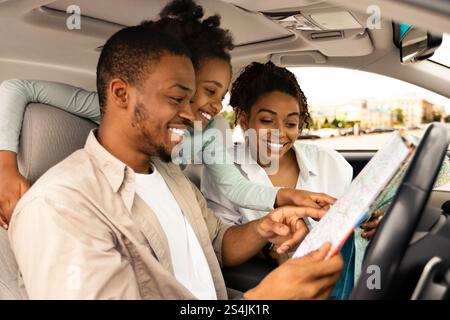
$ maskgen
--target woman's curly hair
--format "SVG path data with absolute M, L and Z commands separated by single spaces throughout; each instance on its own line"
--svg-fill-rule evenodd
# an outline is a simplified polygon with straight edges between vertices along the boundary
M 250 114 L 251 107 L 263 96 L 276 91 L 290 95 L 297 100 L 300 107 L 300 129 L 309 128 L 311 120 L 306 97 L 299 85 L 295 75 L 286 68 L 278 67 L 270 61 L 264 64 L 256 62 L 253 62 L 242 70 L 239 76 L 232 85 L 231 91 L 230 104 L 236 114 L 236 124 L 242 113 Z
M 221 19 L 219 15 L 214 15 L 204 19 L 204 11 L 202 7 L 191 0 L 174 0 L 163 8 L 159 15 L 160 19 L 154 22 L 150 21 L 145 21 L 141 24 L 155 24 L 163 30 L 175 38 L 183 42 L 190 50 L 192 54 L 192 59 L 195 67 L 199 68 L 203 60 L 210 58 L 218 58 L 230 63 L 231 61 L 230 51 L 234 49 L 233 39 L 229 30 L 220 28 Z

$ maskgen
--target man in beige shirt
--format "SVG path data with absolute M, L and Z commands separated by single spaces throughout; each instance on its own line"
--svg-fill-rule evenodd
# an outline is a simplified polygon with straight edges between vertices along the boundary
M 183 174 L 177 166 L 168 162 L 172 149 L 183 140 L 181 133 L 194 118 L 189 103 L 195 89 L 195 75 L 188 51 L 168 35 L 147 25 L 145 29 L 141 26 L 126 28 L 113 35 L 104 46 L 97 69 L 97 83 L 102 114 L 100 128 L 89 135 L 85 148 L 76 152 L 47 172 L 20 201 L 14 213 L 9 232 L 12 248 L 18 262 L 24 294 L 33 299 L 192 299 L 200 297 L 180 277 L 171 254 L 175 239 L 169 236 L 160 215 L 151 208 L 151 199 L 142 199 L 137 191 L 136 177 L 158 173 L 163 179 L 185 222 L 187 241 L 201 249 L 197 254 L 204 259 L 209 274 L 196 275 L 211 279 L 211 284 L 205 279 L 205 288 L 213 288 L 212 297 L 226 300 L 227 293 L 219 265 L 236 266 L 257 254 L 269 241 L 281 245 L 278 253 L 283 253 L 297 245 L 304 236 L 302 217 L 320 218 L 324 214 L 323 210 L 308 208 L 280 208 L 263 218 L 241 226 L 230 226 L 222 223 L 206 205 L 205 199 Z M 283 299 L 324 298 L 329 296 L 343 267 L 342 257 L 337 256 L 324 261 L 330 246 L 324 246 L 321 250 L 305 258 L 289 260 L 269 274 L 258 286 L 244 294 L 245 299 Z

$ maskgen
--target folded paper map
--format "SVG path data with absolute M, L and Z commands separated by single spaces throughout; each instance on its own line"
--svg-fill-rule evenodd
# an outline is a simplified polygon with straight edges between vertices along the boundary
M 382 149 L 377 152 L 371 160 L 360 173 L 352 182 L 343 195 L 336 202 L 310 232 L 300 245 L 292 257 L 300 257 L 305 255 L 314 250 L 319 249 L 325 242 L 330 242 L 332 246 L 329 256 L 334 255 L 341 247 L 354 230 L 360 223 L 368 218 L 369 209 L 412 153 L 413 147 L 404 139 L 399 135 L 395 135 Z

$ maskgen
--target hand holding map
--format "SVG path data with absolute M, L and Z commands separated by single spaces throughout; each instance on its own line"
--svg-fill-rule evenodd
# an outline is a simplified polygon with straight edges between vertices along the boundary
M 294 255 L 294 257 L 301 257 L 318 248 L 326 242 L 332 243 L 332 248 L 328 256 L 334 255 L 340 248 L 353 231 L 356 226 L 366 219 L 370 208 L 373 203 L 394 176 L 405 161 L 411 155 L 413 148 L 399 135 L 395 135 L 389 143 L 374 156 L 361 172 L 353 181 L 344 194 L 330 209 L 327 213 L 321 220 L 310 232 L 300 245 Z

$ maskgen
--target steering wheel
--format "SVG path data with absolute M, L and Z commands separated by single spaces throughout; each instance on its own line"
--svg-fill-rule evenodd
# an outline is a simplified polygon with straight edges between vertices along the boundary
M 389 299 L 395 298 L 392 293 L 391 287 L 397 271 L 424 210 L 426 204 L 430 196 L 434 182 L 438 174 L 449 144 L 448 131 L 444 125 L 437 123 L 433 123 L 428 128 L 416 149 L 408 169 L 386 214 L 382 220 L 372 241 L 367 250 L 360 276 L 350 297 L 353 300 L 366 300 Z

